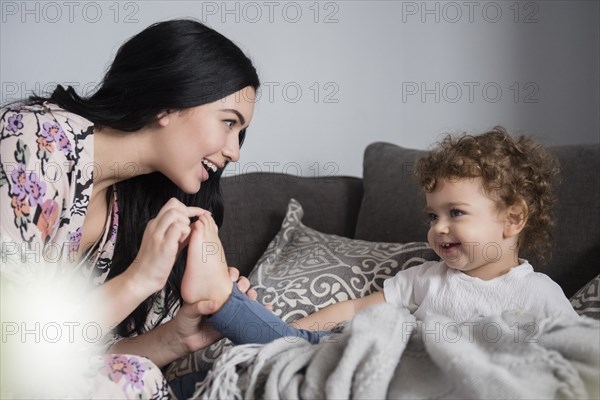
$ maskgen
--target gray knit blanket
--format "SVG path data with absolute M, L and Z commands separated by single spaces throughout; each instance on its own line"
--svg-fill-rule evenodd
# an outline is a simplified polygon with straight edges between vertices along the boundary
M 193 399 L 385 399 L 398 398 L 421 399 L 595 399 L 600 398 L 600 321 L 587 318 L 550 318 L 522 313 L 510 312 L 476 321 L 458 324 L 442 317 L 435 317 L 419 322 L 407 311 L 388 304 L 381 304 L 359 313 L 342 333 L 322 340 L 321 344 L 313 345 L 296 338 L 283 338 L 266 345 L 239 345 L 225 352 L 217 361 L 205 380 L 196 389 Z

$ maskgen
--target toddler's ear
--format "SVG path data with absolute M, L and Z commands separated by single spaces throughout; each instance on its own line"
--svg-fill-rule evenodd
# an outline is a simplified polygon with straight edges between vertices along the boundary
M 511 237 L 520 234 L 525 226 L 527 219 L 528 212 L 528 208 L 525 202 L 522 200 L 511 206 L 506 210 L 505 218 L 504 237 Z

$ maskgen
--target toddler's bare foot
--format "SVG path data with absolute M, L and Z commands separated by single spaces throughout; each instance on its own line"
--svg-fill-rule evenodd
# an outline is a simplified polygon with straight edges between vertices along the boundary
M 221 308 L 231 295 L 233 283 L 229 275 L 221 243 L 218 237 L 217 226 L 210 215 L 203 215 L 192 226 L 188 248 L 188 254 L 186 266 L 181 285 L 181 294 L 184 301 L 192 304 L 202 300 L 209 300 L 214 302 L 216 311 Z

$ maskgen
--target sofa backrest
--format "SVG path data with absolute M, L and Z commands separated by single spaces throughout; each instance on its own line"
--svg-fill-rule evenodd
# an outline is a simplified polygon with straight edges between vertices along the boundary
M 566 295 L 570 296 L 600 272 L 598 261 L 600 255 L 600 147 L 596 145 L 572 145 L 550 147 L 557 156 L 561 165 L 562 182 L 558 190 L 557 223 L 555 229 L 555 242 L 551 259 L 545 264 L 538 263 L 525 252 L 522 256 L 531 260 L 535 269 L 548 275 L 561 285 Z M 363 176 L 364 193 L 355 233 L 356 238 L 370 241 L 405 242 L 426 240 L 427 224 L 423 210 L 425 203 L 424 197 L 414 177 L 416 160 L 427 153 L 419 150 L 406 149 L 390 143 L 375 143 L 368 146 L 365 152 Z
M 222 184 L 225 209 L 223 224 L 219 232 L 226 254 L 228 264 L 238 268 L 242 274 L 247 276 L 276 234 L 280 230 L 290 198 L 295 198 L 301 203 L 305 211 L 304 221 L 306 225 L 323 232 L 349 237 L 353 237 L 362 196 L 362 179 L 353 177 L 324 177 L 310 178 L 274 173 L 258 172 L 222 178 Z

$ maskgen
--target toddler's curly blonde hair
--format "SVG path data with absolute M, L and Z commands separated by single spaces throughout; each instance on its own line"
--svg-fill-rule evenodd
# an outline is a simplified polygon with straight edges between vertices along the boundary
M 542 262 L 550 258 L 552 228 L 554 224 L 553 211 L 556 200 L 554 185 L 558 182 L 560 168 L 556 157 L 539 143 L 532 139 L 524 136 L 512 138 L 503 127 L 496 127 L 492 130 L 477 136 L 464 134 L 459 136 L 447 135 L 430 154 L 417 162 L 416 173 L 423 190 L 427 193 L 433 192 L 446 180 L 461 178 L 482 178 L 484 192 L 497 204 L 499 211 L 514 205 L 521 205 L 524 210 L 525 226 L 518 239 L 517 246 L 529 250 Z

